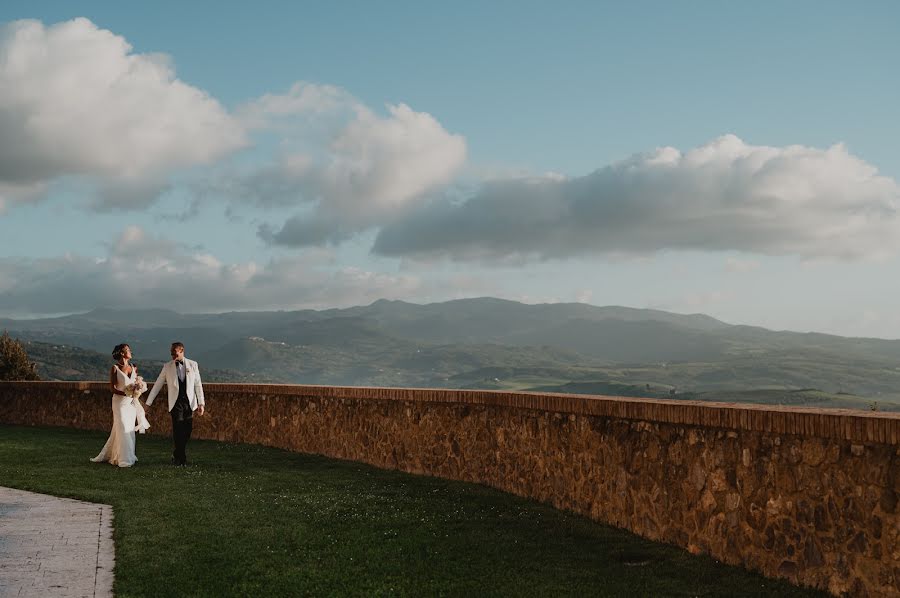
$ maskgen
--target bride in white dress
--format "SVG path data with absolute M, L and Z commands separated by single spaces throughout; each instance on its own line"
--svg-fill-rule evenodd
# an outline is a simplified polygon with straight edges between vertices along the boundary
M 112 393 L 112 402 L 113 424 L 109 438 L 99 454 L 90 460 L 94 462 L 105 462 L 122 467 L 131 467 L 137 460 L 135 453 L 135 431 L 142 432 L 149 427 L 143 409 L 138 400 L 128 395 L 125 389 L 137 380 L 137 368 L 129 363 L 132 356 L 130 347 L 126 344 L 119 344 L 113 351 L 113 357 L 116 362 L 112 367 L 110 373 L 110 385 Z

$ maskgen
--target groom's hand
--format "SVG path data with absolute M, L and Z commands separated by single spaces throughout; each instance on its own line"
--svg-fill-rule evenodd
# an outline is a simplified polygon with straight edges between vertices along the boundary
M 202 416 L 204 415 L 205 409 L 204 405 L 199 405 L 198 407 L 199 415 Z

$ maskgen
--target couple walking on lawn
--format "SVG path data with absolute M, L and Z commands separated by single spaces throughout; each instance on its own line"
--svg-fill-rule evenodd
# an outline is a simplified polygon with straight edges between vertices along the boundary
M 109 378 L 112 397 L 113 424 L 109 438 L 100 453 L 90 461 L 105 462 L 122 467 L 129 467 L 137 461 L 135 450 L 135 432 L 143 433 L 151 426 L 146 418 L 145 409 L 149 409 L 163 386 L 167 384 L 168 409 L 172 419 L 174 449 L 172 459 L 173 465 L 187 465 L 186 447 L 192 431 L 193 414 L 196 410 L 201 417 L 205 412 L 205 404 L 200 373 L 197 363 L 184 357 L 184 345 L 180 342 L 173 342 L 170 349 L 172 360 L 165 364 L 146 400 L 145 405 L 141 405 L 139 398 L 148 387 L 137 373 L 137 367 L 130 362 L 132 355 L 130 347 L 126 344 L 116 345 L 112 354 L 114 361 Z

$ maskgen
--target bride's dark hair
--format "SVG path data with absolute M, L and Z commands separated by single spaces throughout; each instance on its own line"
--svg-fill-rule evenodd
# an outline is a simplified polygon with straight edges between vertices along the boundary
M 112 356 L 114 361 L 118 361 L 123 357 L 124 353 L 124 349 L 130 346 L 126 343 L 122 343 L 115 346 L 112 352 Z

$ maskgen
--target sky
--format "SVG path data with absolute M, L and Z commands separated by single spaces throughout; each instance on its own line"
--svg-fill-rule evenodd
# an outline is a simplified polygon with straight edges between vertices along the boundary
M 734 324 L 900 339 L 900 153 L 900 80 L 894 75 L 900 54 L 900 5 L 895 2 L 534 2 L 189 2 L 10 2 L 0 6 L 0 317 L 30 318 L 111 308 L 167 307 L 184 313 L 342 307 L 388 298 L 420 303 L 487 295 L 531 303 L 580 302 L 707 314 Z

